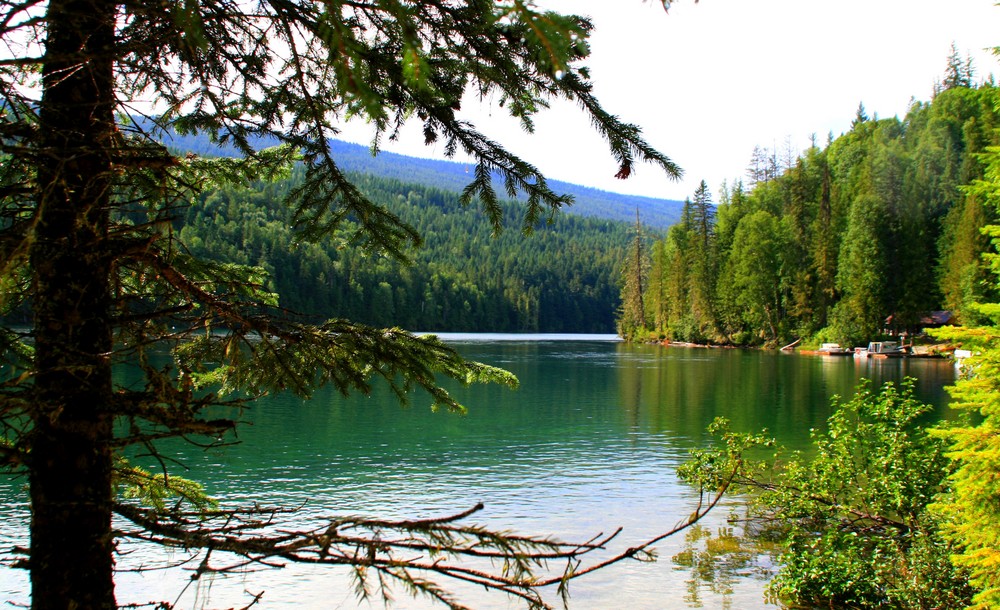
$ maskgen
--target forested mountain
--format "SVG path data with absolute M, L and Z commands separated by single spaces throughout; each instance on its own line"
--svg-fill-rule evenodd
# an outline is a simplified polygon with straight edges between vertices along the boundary
M 625 332 L 643 337 L 646 332 L 678 340 L 772 345 L 800 337 L 854 344 L 872 339 L 887 329 L 897 332 L 919 327 L 921 317 L 934 310 L 950 310 L 964 323 L 976 323 L 970 304 L 988 297 L 981 257 L 989 241 L 979 230 L 995 216 L 965 187 L 984 175 L 980 152 L 998 144 L 998 90 L 991 82 L 973 87 L 970 74 L 949 74 L 931 102 L 913 104 L 905 118 L 871 119 L 860 105 L 851 129 L 822 148 L 815 145 L 788 163 L 752 161 L 746 180 L 724 191 L 718 206 L 712 206 L 702 189 L 685 205 L 681 221 L 650 248 L 644 285 L 645 321 Z
M 470 165 L 448 161 L 424 159 L 386 152 L 373 156 L 366 146 L 341 141 L 331 141 L 331 148 L 340 167 L 347 172 L 372 175 L 405 183 L 420 184 L 446 191 L 461 192 L 471 180 L 470 173 L 473 169 Z M 652 227 L 665 228 L 675 223 L 680 217 L 682 202 L 678 201 L 614 193 L 559 181 L 552 180 L 548 182 L 554 191 L 574 196 L 575 203 L 566 209 L 567 213 L 581 216 L 630 221 L 638 207 L 643 222 Z M 179 150 L 214 156 L 235 154 L 235 148 L 216 145 L 205 135 L 189 135 L 169 134 L 163 138 L 165 143 Z M 497 184 L 498 191 L 503 191 L 502 185 Z M 268 142 L 260 142 L 261 147 L 267 146 Z
M 561 214 L 550 224 L 541 223 L 529 237 L 512 227 L 494 238 L 489 221 L 476 206 L 462 207 L 458 193 L 436 187 L 367 175 L 355 175 L 357 185 L 370 197 L 417 230 L 424 239 L 423 246 L 410 253 L 413 264 L 404 266 L 386 257 L 370 257 L 359 244 L 349 243 L 347 226 L 333 240 L 295 245 L 289 208 L 280 204 L 282 197 L 302 180 L 297 170 L 289 180 L 259 184 L 253 189 L 228 189 L 205 192 L 179 214 L 174 228 L 195 256 L 263 267 L 269 273 L 272 290 L 282 296 L 281 306 L 316 317 L 345 317 L 371 324 L 425 331 L 458 331 L 613 332 L 622 257 L 629 240 L 629 226 L 619 222 Z M 521 223 L 516 206 L 509 207 L 507 225 L 515 228 Z

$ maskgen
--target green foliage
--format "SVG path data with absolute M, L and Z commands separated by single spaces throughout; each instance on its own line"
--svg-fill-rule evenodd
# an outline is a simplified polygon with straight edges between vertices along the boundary
M 280 204 L 282 197 L 302 181 L 302 169 L 295 169 L 288 180 L 256 183 L 247 187 L 222 186 L 206 191 L 183 208 L 174 224 L 181 241 L 200 258 L 259 266 L 268 272 L 267 288 L 280 295 L 280 306 L 318 318 L 347 318 L 358 322 L 427 331 L 560 332 L 613 332 L 619 290 L 617 272 L 624 255 L 628 225 L 561 214 L 550 223 L 540 223 L 531 237 L 512 230 L 495 237 L 479 211 L 462 207 L 458 194 L 428 186 L 358 175 L 353 176 L 362 192 L 422 235 L 422 244 L 399 253 L 407 260 L 370 254 L 351 239 L 350 230 L 338 231 L 327 241 L 287 246 L 296 239 L 289 210 Z M 505 223 L 517 223 L 522 209 L 512 202 L 505 213 Z
M 927 507 L 942 490 L 950 466 L 942 442 L 928 433 L 920 418 L 930 408 L 913 399 L 912 381 L 907 381 L 900 391 L 888 383 L 877 393 L 864 383 L 847 403 L 837 401 L 826 432 L 813 434 L 815 457 L 793 456 L 784 468 L 779 482 L 765 487 L 758 500 L 771 518 L 789 526 L 788 549 L 782 556 L 784 564 L 771 587 L 779 597 L 804 604 L 867 607 L 964 607 L 971 594 L 962 571 L 949 565 L 951 550 L 937 532 L 937 524 Z
M 641 298 L 645 308 L 641 317 L 636 313 L 628 314 L 623 307 L 622 314 L 627 314 L 633 319 L 653 323 L 658 334 L 674 339 L 701 341 L 713 338 L 716 331 L 716 308 L 710 288 L 715 285 L 718 272 L 715 239 L 715 210 L 707 184 L 702 180 L 692 199 L 685 200 L 680 222 L 671 227 L 663 241 L 653 246 L 654 259 L 651 263 L 647 256 L 642 258 L 644 267 L 652 267 Z
M 644 286 L 648 276 L 648 261 L 643 246 L 642 228 L 637 209 L 636 214 L 635 233 L 630 247 L 622 266 L 621 306 L 616 321 L 616 328 L 619 335 L 626 340 L 631 340 L 643 337 L 648 329 L 648 323 L 644 299 L 645 291 Z
M 961 608 L 969 602 L 972 592 L 963 569 L 952 566 L 948 558 L 956 550 L 938 533 L 938 520 L 928 507 L 946 488 L 946 479 L 951 470 L 943 442 L 928 431 L 925 415 L 930 408 L 913 398 L 913 380 L 906 381 L 900 389 L 889 383 L 876 392 L 864 381 L 849 401 L 834 400 L 834 409 L 825 431 L 813 431 L 813 451 L 806 453 L 775 453 L 772 458 L 750 462 L 739 470 L 736 489 L 750 493 L 751 503 L 747 526 L 782 537 L 785 546 L 780 555 L 781 568 L 769 587 L 774 596 L 797 607 L 830 607 Z M 680 474 L 699 484 L 727 476 L 748 450 L 766 445 L 759 436 L 728 433 L 722 434 L 723 449 L 696 453 Z
M 125 499 L 138 501 L 143 505 L 158 511 L 165 511 L 173 505 L 173 509 L 184 505 L 195 510 L 210 510 L 218 508 L 218 501 L 206 495 L 203 487 L 199 483 L 177 476 L 169 475 L 165 472 L 154 474 L 144 469 L 129 463 L 123 457 L 116 458 L 115 481 L 117 492 Z
M 648 312 L 649 317 L 648 321 L 651 328 L 660 338 L 664 337 L 669 324 L 669 313 L 667 308 L 668 300 L 668 288 L 667 279 L 670 254 L 667 250 L 665 240 L 657 240 L 652 244 L 650 270 L 647 288 L 642 296 L 644 300 L 644 311 Z
M 988 272 L 982 264 L 981 255 L 989 249 L 989 238 L 982 229 L 992 223 L 994 215 L 989 208 L 983 205 L 977 195 L 969 194 L 962 205 L 952 209 L 945 220 L 947 236 L 950 240 L 939 267 L 944 304 L 947 308 L 956 312 L 967 325 L 976 325 L 987 321 L 979 315 L 975 303 L 990 300 L 995 291 L 988 279 Z
M 767 211 L 760 210 L 744 217 L 739 223 L 734 234 L 732 248 L 724 274 L 727 280 L 719 285 L 719 292 L 731 291 L 732 302 L 741 314 L 740 318 L 749 328 L 756 329 L 772 344 L 780 338 L 779 326 L 784 308 L 781 273 L 789 254 L 787 233 L 780 221 Z
M 881 200 L 875 197 L 859 197 L 853 202 L 844 239 L 845 245 L 841 250 L 837 285 L 843 296 L 836 306 L 834 314 L 834 325 L 841 337 L 851 344 L 862 342 L 879 334 L 888 310 L 890 268 L 888 262 L 890 239 L 888 232 L 889 220 L 887 212 L 882 206 Z
M 718 439 L 718 447 L 700 448 L 691 450 L 689 459 L 678 468 L 678 475 L 684 480 L 702 489 L 719 490 L 728 488 L 737 491 L 756 480 L 770 469 L 766 463 L 749 459 L 747 454 L 754 451 L 774 447 L 774 440 L 768 437 L 766 431 L 759 433 L 742 433 L 733 431 L 729 421 L 724 418 L 717 418 L 708 428 L 708 432 Z
M 330 384 L 345 395 L 354 392 L 370 395 L 373 378 L 383 379 L 400 401 L 405 404 L 412 389 L 420 387 L 432 397 L 434 409 L 443 406 L 462 413 L 465 409 L 437 384 L 436 374 L 444 374 L 464 384 L 479 383 L 500 383 L 514 389 L 518 384 L 516 377 L 506 371 L 480 363 L 466 361 L 433 335 L 417 336 L 397 328 L 376 329 L 342 320 L 332 320 L 318 326 L 299 324 L 272 324 L 267 335 L 244 337 L 206 333 L 178 346 L 174 353 L 180 369 L 196 388 L 215 388 L 222 394 L 241 392 L 259 395 L 271 390 L 288 390 L 307 398 L 316 386 Z
M 890 315 L 894 333 L 919 333 L 922 315 L 946 308 L 972 323 L 979 315 L 971 303 L 993 297 L 994 289 L 984 286 L 984 272 L 980 257 L 988 243 L 980 231 L 995 215 L 968 186 L 984 175 L 983 150 L 999 143 L 997 90 L 992 84 L 972 85 L 967 70 L 948 64 L 956 77 L 928 103 L 915 103 L 903 119 L 872 119 L 860 108 L 850 131 L 832 140 L 824 150 L 814 145 L 795 158 L 791 149 L 779 159 L 778 153 L 757 148 L 748 171 L 748 189 L 741 182 L 724 189 L 713 222 L 707 222 L 697 203 L 704 200 L 704 188 L 688 204 L 676 229 L 667 234 L 664 250 L 674 251 L 671 267 L 660 266 L 649 287 L 677 286 L 645 299 L 651 314 L 660 314 L 662 332 L 671 339 L 746 344 L 782 344 L 823 331 L 845 345 L 863 343 L 880 336 Z M 748 216 L 764 213 L 781 219 L 781 232 L 756 230 L 736 241 L 737 230 Z M 750 296 L 749 287 L 760 285 L 763 267 L 771 277 L 769 294 Z
M 586 64 L 591 23 L 585 18 L 542 9 L 530 2 L 450 2 L 314 1 L 248 3 L 208 0 L 175 3 L 53 0 L 2 4 L 0 42 L 13 54 L 0 70 L 0 191 L 0 306 L 4 377 L 0 382 L 0 468 L 27 474 L 30 492 L 32 605 L 36 608 L 114 608 L 115 538 L 126 537 L 206 552 L 193 577 L 274 560 L 358 566 L 453 608 L 459 605 L 432 577 L 460 579 L 517 596 L 529 606 L 543 606 L 532 571 L 548 558 L 568 561 L 605 544 L 564 545 L 467 526 L 451 530 L 451 523 L 476 511 L 432 521 L 362 522 L 360 540 L 336 536 L 337 520 L 324 532 L 284 530 L 261 508 L 210 510 L 196 487 L 120 465 L 119 458 L 137 444 L 155 459 L 165 438 L 218 444 L 237 426 L 236 416 L 217 417 L 216 407 L 238 407 L 258 393 L 291 389 L 305 396 L 320 383 L 362 393 L 381 378 L 402 398 L 422 387 L 435 405 L 462 408 L 440 385 L 442 379 L 515 383 L 510 374 L 465 360 L 435 338 L 344 320 L 356 312 L 329 300 L 278 305 L 292 281 L 311 287 L 325 272 L 324 290 L 357 296 L 353 303 L 387 318 L 413 306 L 458 307 L 458 312 L 435 311 L 444 325 L 473 311 L 478 277 L 459 282 L 429 265 L 431 291 L 399 295 L 384 276 L 363 284 L 351 272 L 388 260 L 401 265 L 426 237 L 399 208 L 365 191 L 339 163 L 330 138 L 351 118 L 372 126 L 372 150 L 411 120 L 422 126 L 425 143 L 439 141 L 448 155 L 468 154 L 475 167 L 457 206 L 479 211 L 495 234 L 513 219 L 527 233 L 573 199 L 552 189 L 544 175 L 464 119 L 460 107 L 468 91 L 493 100 L 530 132 L 534 115 L 556 98 L 575 102 L 604 140 L 622 178 L 647 161 L 676 178 L 680 168 L 644 141 L 638 128 L 609 113 L 596 101 Z M 204 134 L 236 156 L 220 160 L 175 153 L 161 143 L 167 134 Z M 540 283 L 513 278 L 527 286 L 512 296 L 535 331 L 540 325 Z M 479 571 L 424 560 L 426 550 L 450 557 L 491 557 L 506 568 Z M 237 203 L 256 183 L 263 206 Z M 497 187 L 520 202 L 514 217 Z M 132 121 L 137 108 L 153 108 L 160 114 Z M 147 502 L 147 508 L 115 496 L 116 489 Z M 296 247 L 310 254 L 295 261 L 281 256 Z M 428 302 L 449 291 L 466 293 L 443 303 Z M 341 258 L 328 257 L 327 243 L 345 248 Z M 313 267 L 299 276 L 288 271 L 304 260 Z M 478 264 L 460 244 L 453 244 L 469 266 Z M 141 380 L 122 381 L 124 369 L 140 372 Z M 548 580 L 563 586 L 571 573 Z M 28 336 L 13 328 L 27 320 Z
M 949 457 L 954 461 L 956 469 L 951 478 L 952 493 L 942 499 L 935 507 L 942 521 L 944 534 L 960 548 L 953 560 L 968 571 L 977 590 L 976 608 L 992 608 L 1000 605 L 1000 513 L 996 499 L 1000 496 L 1000 486 L 996 474 L 1000 469 L 1000 443 L 997 431 L 1000 425 L 1000 307 L 995 303 L 979 303 L 972 306 L 985 322 L 982 326 L 942 329 L 934 333 L 939 339 L 957 342 L 974 354 L 965 368 L 965 374 L 952 389 L 952 407 L 972 414 L 971 420 L 962 425 L 940 430 L 938 434 L 949 443 Z M 972 185 L 971 192 L 995 210 L 1000 202 L 998 187 L 1000 183 L 1000 151 L 992 147 L 987 154 L 988 166 L 985 178 Z M 988 225 L 983 229 L 992 241 L 991 251 L 985 256 L 987 267 L 993 275 L 1000 277 L 997 249 L 1000 232 L 996 225 Z
M 657 266 L 658 275 L 650 280 L 651 285 L 663 285 L 662 301 L 655 304 L 655 308 L 666 312 L 662 322 L 663 330 L 671 339 L 693 339 L 698 336 L 697 329 L 698 325 L 689 306 L 690 301 L 691 275 L 688 263 L 688 245 L 691 240 L 691 233 L 683 222 L 670 228 L 662 246 L 664 262 Z

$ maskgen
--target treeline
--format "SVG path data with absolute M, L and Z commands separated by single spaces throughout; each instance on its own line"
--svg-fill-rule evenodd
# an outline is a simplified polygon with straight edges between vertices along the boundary
M 682 220 L 663 238 L 644 248 L 643 260 L 625 271 L 636 279 L 625 286 L 642 285 L 642 312 L 638 315 L 619 314 L 619 328 L 623 335 L 743 345 L 777 345 L 799 337 L 854 345 L 889 331 L 898 332 L 919 328 L 921 317 L 934 310 L 948 310 L 967 325 L 979 322 L 972 303 L 993 297 L 979 261 L 989 242 L 980 229 L 995 220 L 995 212 L 965 187 L 983 175 L 982 152 L 998 143 L 998 89 L 991 83 L 974 86 L 966 64 L 952 60 L 947 75 L 930 103 L 914 102 L 904 120 L 869 118 L 861 105 L 849 132 L 782 161 L 774 151 L 756 150 L 745 180 L 723 188 L 718 206 L 713 204 L 705 183 L 685 204 Z
M 470 174 L 474 169 L 474 165 L 442 160 L 417 158 L 384 151 L 373 157 L 368 147 L 343 141 L 331 140 L 331 146 L 341 170 L 354 174 L 364 174 L 405 183 L 421 184 L 446 191 L 461 192 L 470 181 Z M 551 179 L 548 184 L 557 192 L 573 196 L 576 204 L 567 210 L 568 214 L 629 222 L 636 207 L 640 210 L 645 223 L 662 230 L 678 221 L 680 215 L 681 201 L 609 192 Z M 177 151 L 207 156 L 234 156 L 238 154 L 234 147 L 216 143 L 206 134 L 183 134 L 169 133 L 162 136 L 163 143 Z M 262 148 L 277 145 L 274 140 L 252 140 L 255 146 Z M 494 182 L 498 192 L 505 190 L 502 182 L 498 177 Z M 142 119 L 135 119 L 142 125 Z
M 302 178 L 296 171 L 291 178 L 246 189 L 228 188 L 206 192 L 181 211 L 174 226 L 182 241 L 196 256 L 265 268 L 274 291 L 282 296 L 281 307 L 317 318 L 343 317 L 375 325 L 430 331 L 558 332 L 614 332 L 614 314 L 619 296 L 619 271 L 628 236 L 628 224 L 561 214 L 550 224 L 542 222 L 530 237 L 521 234 L 517 205 L 510 206 L 505 224 L 510 228 L 494 238 L 489 222 L 475 206 L 462 207 L 456 192 L 367 175 L 356 176 L 357 184 L 368 196 L 417 230 L 424 239 L 423 246 L 409 253 L 413 264 L 402 264 L 386 256 L 374 256 L 349 241 L 345 230 L 342 238 L 319 243 L 296 243 L 290 210 L 278 203 Z

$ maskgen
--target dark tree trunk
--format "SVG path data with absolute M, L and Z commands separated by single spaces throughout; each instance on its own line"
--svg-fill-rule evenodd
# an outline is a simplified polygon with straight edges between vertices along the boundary
M 34 327 L 36 346 L 36 390 L 29 470 L 32 512 L 30 564 L 33 608 L 116 608 L 113 578 L 112 499 L 112 392 L 110 354 L 112 347 L 110 268 L 108 233 L 111 174 L 110 155 L 115 132 L 113 120 L 113 87 L 114 3 L 103 0 L 50 0 L 40 113 L 41 152 L 37 162 L 40 192 L 31 259 L 34 276 Z

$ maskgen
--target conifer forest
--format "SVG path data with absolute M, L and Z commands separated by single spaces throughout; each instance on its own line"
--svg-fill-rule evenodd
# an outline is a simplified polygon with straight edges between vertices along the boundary
M 590 64 L 593 20 L 524 0 L 194 0 L 179 2 L 96 0 L 0 0 L 0 467 L 22 530 L 0 569 L 25 571 L 24 597 L 34 610 L 175 608 L 169 600 L 128 601 L 118 585 L 130 547 L 164 548 L 167 565 L 141 565 L 133 570 L 184 569 L 188 584 L 233 576 L 254 608 L 263 597 L 245 585 L 259 569 L 294 565 L 344 570 L 359 605 L 420 598 L 432 607 L 465 608 L 490 594 L 527 609 L 569 605 L 571 584 L 656 558 L 656 545 L 689 535 L 726 495 L 736 491 L 751 525 L 773 525 L 775 556 L 771 596 L 792 607 L 1000 608 L 1000 436 L 1000 89 L 953 49 L 929 100 L 913 100 L 904 116 L 878 117 L 859 102 L 846 132 L 816 135 L 803 151 L 791 143 L 755 148 L 724 185 L 701 183 L 684 202 L 601 193 L 557 181 L 514 151 L 502 129 L 477 128 L 463 102 L 475 97 L 533 138 L 541 110 L 571 107 L 609 166 L 608 178 L 628 179 L 642 166 L 666 181 L 682 179 L 683 168 L 598 98 Z M 511 428 L 536 435 L 523 445 L 496 425 L 476 430 L 498 448 L 487 470 L 474 469 L 459 455 L 454 469 L 477 479 L 486 471 L 518 472 L 542 466 L 530 449 L 559 446 L 567 434 L 598 450 L 585 459 L 547 459 L 587 486 L 610 445 L 563 424 L 589 406 L 602 433 L 623 425 L 626 455 L 641 457 L 639 437 L 651 447 L 656 477 L 619 478 L 624 459 L 612 459 L 610 489 L 682 484 L 683 513 L 648 519 L 654 531 L 637 537 L 612 522 L 565 540 L 546 531 L 521 533 L 483 515 L 483 499 L 462 507 L 448 490 L 443 514 L 404 515 L 410 506 L 382 505 L 387 516 L 341 515 L 339 505 L 324 506 L 319 521 L 295 521 L 300 507 L 261 504 L 255 482 L 218 498 L 187 473 L 178 445 L 205 455 L 239 446 L 251 407 L 278 396 L 295 398 L 294 410 L 341 411 L 339 399 L 414 401 L 461 415 L 472 383 L 518 388 L 515 367 L 470 355 L 433 332 L 606 333 L 579 341 L 606 375 L 538 372 L 547 393 Z M 666 430 L 730 369 L 718 369 L 693 393 L 677 392 L 661 369 L 669 341 L 762 348 L 825 342 L 854 346 L 887 335 L 920 333 L 929 314 L 944 314 L 951 326 L 930 331 L 934 340 L 964 347 L 969 357 L 961 370 L 944 361 L 956 408 L 971 416 L 941 424 L 917 398 L 913 383 L 859 386 L 853 399 L 833 398 L 824 430 L 801 426 L 811 450 L 757 459 L 776 445 L 763 431 L 736 430 L 714 410 L 733 406 L 729 397 L 712 403 L 706 433 L 684 435 L 685 451 L 668 449 Z M 337 137 L 351 120 L 369 128 L 371 152 L 415 126 L 420 142 L 468 163 L 366 161 Z M 308 454 L 327 467 L 347 426 L 302 426 L 324 434 L 322 449 Z M 538 478 L 558 502 L 527 517 L 546 517 L 565 509 L 568 478 Z M 426 461 L 435 482 L 449 470 L 440 458 L 455 437 L 445 433 Z M 374 479 L 392 479 L 395 461 L 344 459 L 373 466 Z M 679 1 L 635 2 L 674 18 Z M 273 456 L 284 477 L 298 462 L 279 448 Z M 378 444 L 408 431 L 357 425 L 379 433 Z M 535 426 L 543 407 L 556 407 L 549 428 Z M 717 354 L 773 356 L 762 350 L 711 350 Z M 519 501 L 532 494 L 516 483 L 506 486 Z M 519 469 L 507 457 L 520 451 L 531 467 Z M 271 437 L 247 451 L 271 453 Z M 335 488 L 355 477 L 323 476 Z
M 982 228 L 993 221 L 995 213 L 969 186 L 984 176 L 984 153 L 998 143 L 998 90 L 992 82 L 976 84 L 965 63 L 953 57 L 932 101 L 914 101 L 906 117 L 872 117 L 859 105 L 850 130 L 797 154 L 792 150 L 754 149 L 745 174 L 722 188 L 717 201 L 705 183 L 685 202 L 682 217 L 662 238 L 634 229 L 632 250 L 640 249 L 643 256 L 626 260 L 619 328 L 623 336 L 753 346 L 778 346 L 803 337 L 855 346 L 887 332 L 917 331 L 921 318 L 933 311 L 948 310 L 956 320 L 973 324 L 981 319 L 971 305 L 993 296 L 980 260 L 990 243 Z M 641 284 L 642 311 L 628 296 Z
M 295 245 L 290 211 L 277 203 L 302 180 L 299 168 L 288 179 L 239 189 L 227 188 L 208 191 L 191 201 L 174 222 L 181 239 L 197 255 L 263 268 L 282 307 L 324 318 L 345 317 L 371 324 L 427 331 L 552 332 L 609 332 L 613 327 L 622 254 L 629 241 L 629 224 L 561 213 L 550 224 L 542 219 L 529 235 L 511 229 L 496 235 L 480 210 L 461 205 L 458 193 L 431 186 L 368 175 L 357 176 L 356 184 L 370 197 L 419 231 L 423 239 L 421 246 L 408 250 L 405 262 L 384 256 L 372 256 L 350 241 L 348 228 L 323 243 Z M 506 223 L 516 225 L 519 212 L 515 205 L 507 213 Z
M 408 252 L 408 262 L 369 256 L 344 235 L 323 243 L 294 246 L 291 212 L 277 203 L 302 180 L 300 168 L 281 180 L 207 190 L 184 206 L 174 223 L 183 241 L 198 255 L 262 267 L 283 308 L 319 316 L 342 316 L 370 323 L 431 331 L 532 332 L 617 332 L 626 337 L 749 346 L 774 346 L 797 339 L 859 344 L 888 331 L 915 330 L 927 312 L 946 310 L 957 320 L 975 323 L 979 318 L 969 305 L 991 296 L 979 259 L 990 243 L 980 230 L 993 220 L 993 212 L 968 187 L 984 173 L 983 152 L 998 143 L 997 87 L 991 82 L 978 83 L 954 60 L 931 101 L 913 103 L 906 117 L 873 118 L 859 105 L 849 131 L 798 153 L 791 148 L 748 150 L 748 168 L 719 189 L 705 183 L 683 203 L 678 221 L 667 227 L 639 219 L 639 223 L 575 214 L 573 208 L 536 224 L 529 236 L 515 230 L 494 234 L 481 211 L 461 204 L 459 193 L 439 179 L 419 182 L 370 173 L 356 175 L 360 188 L 419 230 L 425 241 Z M 391 173 L 414 179 L 404 160 L 394 163 Z M 516 203 L 507 210 L 507 224 L 518 223 Z

